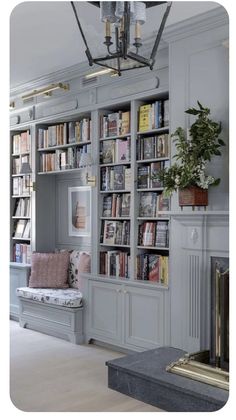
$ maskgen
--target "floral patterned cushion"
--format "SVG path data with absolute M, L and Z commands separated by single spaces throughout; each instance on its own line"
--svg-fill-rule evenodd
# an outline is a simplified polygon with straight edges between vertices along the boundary
M 72 307 L 82 307 L 82 296 L 81 292 L 77 289 L 70 288 L 66 289 L 42 288 L 21 287 L 16 289 L 16 295 L 22 297 L 43 303 L 53 304 L 61 306 Z
M 91 270 L 91 257 L 89 253 L 75 250 L 71 252 L 70 253 L 69 274 L 68 283 L 69 281 L 69 286 L 75 288 L 79 288 L 80 286 L 80 273 L 89 273 Z

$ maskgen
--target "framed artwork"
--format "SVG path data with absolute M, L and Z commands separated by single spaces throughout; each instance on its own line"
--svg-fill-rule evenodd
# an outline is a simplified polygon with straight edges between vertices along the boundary
M 91 236 L 91 187 L 85 186 L 80 187 L 70 187 L 68 190 L 68 226 L 69 236 Z

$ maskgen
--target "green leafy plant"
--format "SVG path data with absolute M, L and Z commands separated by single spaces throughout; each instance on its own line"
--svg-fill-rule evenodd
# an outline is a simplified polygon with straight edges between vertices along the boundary
M 221 124 L 211 120 L 209 117 L 210 113 L 210 109 L 202 106 L 198 100 L 199 109 L 191 108 L 185 111 L 186 113 L 197 116 L 196 120 L 191 126 L 189 132 L 189 140 L 183 128 L 179 127 L 176 130 L 171 136 L 176 146 L 176 153 L 173 157 L 177 160 L 172 166 L 161 171 L 158 176 L 159 180 L 163 182 L 165 195 L 169 196 L 176 190 L 191 186 L 197 186 L 204 189 L 208 189 L 209 185 L 219 185 L 220 179 L 206 174 L 206 166 L 207 162 L 211 161 L 212 156 L 217 156 L 221 155 L 220 148 L 225 145 L 224 141 L 219 138 L 221 131 Z

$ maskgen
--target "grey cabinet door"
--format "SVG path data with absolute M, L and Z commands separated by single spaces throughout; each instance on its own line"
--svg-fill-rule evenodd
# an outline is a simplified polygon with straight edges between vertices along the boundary
M 29 269 L 27 268 L 10 268 L 10 314 L 11 318 L 15 318 L 18 319 L 19 313 L 19 305 L 18 298 L 16 295 L 16 290 L 18 287 L 22 287 L 27 286 L 29 273 Z
M 164 328 L 165 322 L 164 315 L 164 293 L 151 289 L 125 286 L 124 291 L 124 314 L 125 321 L 124 336 L 125 344 L 148 349 L 158 347 L 164 345 Z
M 108 284 L 104 282 L 89 281 L 89 295 L 88 299 L 89 303 L 89 334 L 90 338 L 96 338 L 102 340 L 108 340 L 113 343 L 120 344 L 122 337 L 121 318 L 122 290 L 122 286 L 115 284 Z

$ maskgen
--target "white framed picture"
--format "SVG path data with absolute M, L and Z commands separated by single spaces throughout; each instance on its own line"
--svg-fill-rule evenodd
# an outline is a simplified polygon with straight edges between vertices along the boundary
M 69 236 L 91 236 L 91 187 L 85 186 L 80 187 L 70 187 L 68 190 L 68 226 Z

